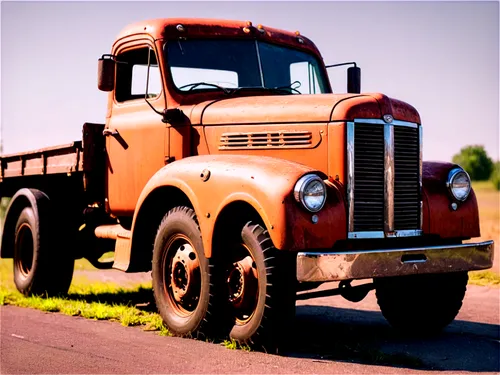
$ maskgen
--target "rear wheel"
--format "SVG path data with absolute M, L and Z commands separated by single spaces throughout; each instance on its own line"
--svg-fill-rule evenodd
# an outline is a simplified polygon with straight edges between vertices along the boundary
M 14 252 L 14 281 L 18 290 L 25 295 L 54 295 L 67 293 L 72 280 L 74 265 L 74 259 L 69 252 L 63 245 L 65 241 L 60 241 L 51 231 L 48 212 L 35 211 L 33 207 L 25 207 L 20 214 L 15 229 Z
M 460 310 L 465 293 L 469 275 L 465 272 L 456 273 L 434 274 L 374 279 L 377 301 L 384 316 L 392 326 L 405 333 L 416 335 L 434 334 L 439 332 L 452 322 Z
M 230 331 L 230 337 L 240 343 L 267 350 L 272 351 L 284 343 L 287 333 L 291 331 L 291 326 L 295 313 L 295 302 L 296 284 L 293 259 L 292 254 L 280 252 L 275 248 L 267 231 L 261 225 L 250 222 L 244 226 L 239 235 L 230 242 L 230 246 L 225 250 L 225 256 L 231 257 L 231 262 L 227 265 L 226 280 L 228 300 L 232 313 L 232 327 Z

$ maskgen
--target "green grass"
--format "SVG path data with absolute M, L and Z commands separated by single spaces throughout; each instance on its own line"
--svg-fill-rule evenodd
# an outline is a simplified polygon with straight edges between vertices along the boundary
M 481 286 L 500 287 L 500 275 L 492 271 L 486 270 L 484 271 L 477 271 L 469 272 L 469 284 L 479 285 Z
M 96 268 L 86 259 L 82 258 L 75 261 L 75 270 L 79 271 L 82 270 L 89 270 L 96 271 Z M 101 262 L 105 262 L 113 260 L 114 252 L 109 252 L 104 254 L 103 254 L 99 260 Z
M 244 344 L 240 344 L 236 341 L 232 339 L 230 340 L 225 340 L 220 344 L 222 345 L 226 348 L 232 350 L 241 350 L 249 352 L 251 350 L 250 346 Z
M 48 312 L 56 312 L 71 316 L 80 316 L 88 319 L 117 321 L 124 326 L 141 326 L 144 330 L 156 331 L 161 335 L 169 335 L 167 328 L 163 324 L 162 320 L 155 307 L 150 283 L 144 283 L 128 287 L 123 287 L 113 283 L 90 282 L 83 277 L 75 276 L 74 280 L 67 295 L 63 297 L 50 297 L 38 296 L 26 297 L 17 291 L 12 280 L 12 260 L 2 259 L 0 263 L 0 305 L 9 305 L 32 308 Z
M 168 331 L 164 325 L 159 314 L 148 310 L 148 305 L 141 306 L 137 301 L 142 301 L 148 298 L 152 294 L 151 288 L 141 285 L 133 288 L 125 289 L 112 284 L 95 284 L 84 286 L 77 284 L 72 286 L 67 296 L 61 297 L 48 297 L 38 296 L 26 297 L 15 291 L 0 287 L 0 305 L 11 305 L 32 308 L 48 312 L 56 312 L 71 316 L 78 316 L 95 320 L 109 320 L 118 322 L 124 326 L 142 326 L 144 330 L 157 331 L 163 335 L 168 335 Z

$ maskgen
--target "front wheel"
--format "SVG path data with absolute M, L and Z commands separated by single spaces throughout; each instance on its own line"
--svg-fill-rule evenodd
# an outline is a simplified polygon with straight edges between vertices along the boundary
M 436 274 L 381 278 L 374 280 L 376 291 L 377 300 L 383 315 L 393 327 L 405 333 L 415 335 L 436 334 L 454 320 L 460 309 L 465 295 L 468 276 L 466 272 L 455 273 Z
M 216 268 L 211 266 L 205 256 L 201 234 L 195 213 L 190 207 L 178 207 L 169 211 L 163 219 L 159 227 L 154 244 L 152 274 L 154 295 L 159 312 L 165 324 L 173 334 L 181 336 L 208 336 L 214 333 L 217 325 L 216 321 L 220 316 L 218 309 L 216 289 L 217 284 L 215 276 Z
M 296 285 L 294 261 L 293 254 L 284 253 L 277 250 L 274 246 L 267 231 L 261 225 L 250 222 L 243 227 L 240 233 L 230 241 L 225 253 L 232 261 L 227 267 L 226 280 L 228 299 L 232 314 L 232 327 L 230 331 L 230 337 L 240 343 L 267 350 L 273 350 L 284 342 L 287 334 L 291 329 L 290 325 L 295 315 L 295 303 Z

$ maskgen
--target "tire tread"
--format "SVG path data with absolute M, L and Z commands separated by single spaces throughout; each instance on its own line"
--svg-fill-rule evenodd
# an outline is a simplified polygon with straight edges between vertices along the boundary
M 377 302 L 384 316 L 392 326 L 404 333 L 412 335 L 428 335 L 438 333 L 453 321 L 461 308 L 466 291 L 468 276 L 466 272 L 457 273 L 400 277 L 375 280 Z

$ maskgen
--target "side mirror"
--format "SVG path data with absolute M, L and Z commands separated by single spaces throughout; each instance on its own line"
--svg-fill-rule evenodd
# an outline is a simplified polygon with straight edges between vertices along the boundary
M 354 67 L 349 67 L 347 70 L 347 92 L 350 93 L 355 93 L 359 94 L 361 91 L 361 69 L 356 66 L 352 66 Z
M 330 65 L 326 65 L 325 68 L 329 68 L 348 65 L 354 65 L 347 69 L 347 93 L 354 93 L 359 94 L 361 91 L 361 69 L 357 66 L 356 62 L 346 62 L 342 63 Z
M 98 61 L 98 86 L 99 90 L 107 92 L 111 92 L 114 88 L 115 72 L 115 63 L 113 55 L 103 55 Z

